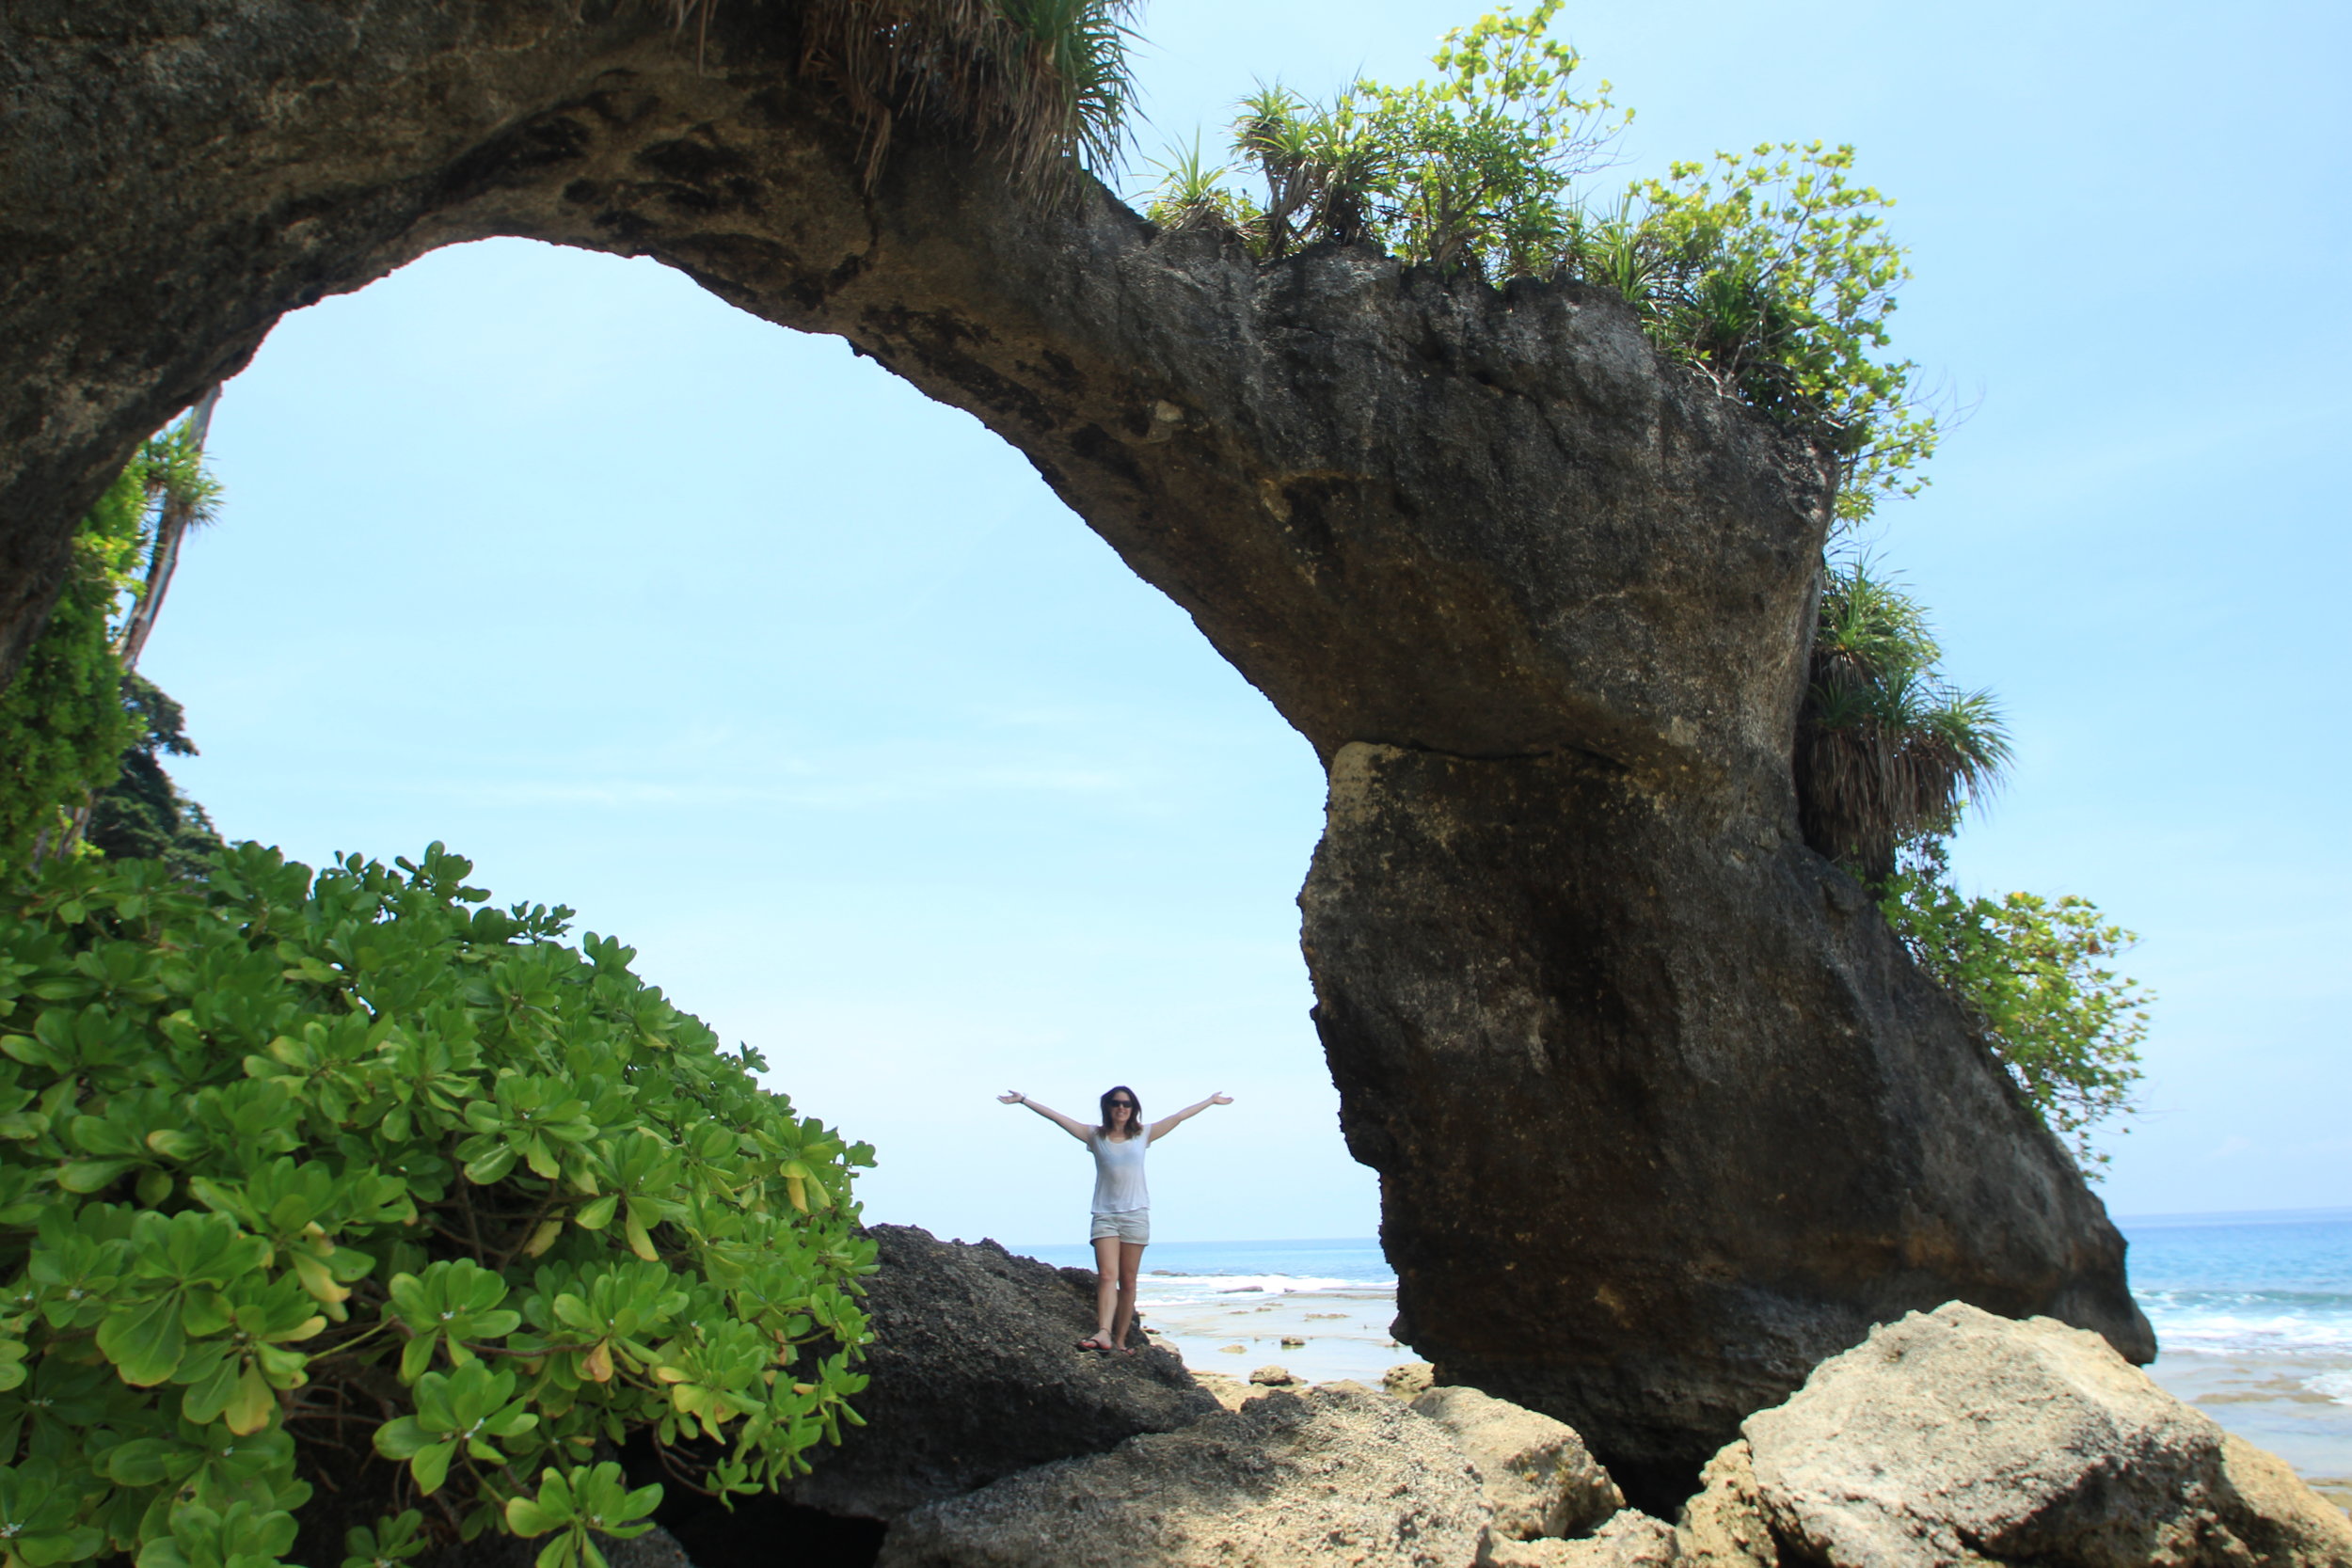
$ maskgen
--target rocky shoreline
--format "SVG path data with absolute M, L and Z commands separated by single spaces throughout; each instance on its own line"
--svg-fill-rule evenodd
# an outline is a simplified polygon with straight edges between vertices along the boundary
M 1554 1419 L 1468 1387 L 1435 1386 L 1426 1363 L 1393 1368 L 1381 1386 L 1298 1383 L 1276 1366 L 1242 1378 L 1189 1371 L 1173 1353 L 1144 1340 L 1121 1356 L 1076 1350 L 1090 1326 L 1091 1275 L 905 1227 L 875 1227 L 882 1261 L 869 1300 L 882 1338 L 870 1357 L 866 1425 L 822 1453 L 788 1495 L 720 1510 L 687 1498 L 664 1502 L 663 1533 L 615 1545 L 613 1568 L 766 1568 L 774 1562 L 888 1568 L 1235 1568 L 1331 1563 L 1380 1568 L 1919 1568 L 2004 1564 L 2024 1568 L 2352 1568 L 2352 1520 L 2269 1456 L 2165 1392 L 2097 1336 L 2044 1318 L 2013 1323 L 1959 1302 L 1876 1327 L 1865 1342 L 1819 1365 L 1796 1395 L 1749 1416 L 1670 1518 L 1634 1509 L 1577 1433 Z

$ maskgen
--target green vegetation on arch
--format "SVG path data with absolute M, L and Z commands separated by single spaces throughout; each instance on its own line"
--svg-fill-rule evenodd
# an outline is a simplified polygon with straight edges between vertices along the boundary
M 51 615 L 9 686 L 0 691 L 0 879 L 66 839 L 89 792 L 111 782 L 122 752 L 135 738 L 135 721 L 120 700 L 120 665 L 113 648 L 114 621 L 123 595 L 136 584 L 136 568 L 144 554 L 147 510 L 146 462 L 136 457 L 115 481 L 76 531 L 69 573 Z
M 2153 994 L 2106 965 L 2138 938 L 2108 919 L 2088 899 L 2012 892 L 2000 898 L 1963 895 L 1951 887 L 1943 842 L 1931 837 L 1913 847 L 1882 895 L 1880 908 L 1921 968 L 1961 1001 L 2034 1110 L 2069 1148 L 2080 1168 L 2092 1174 L 2110 1158 L 2090 1143 L 2098 1123 L 2132 1109 Z
M 1106 173 L 1119 160 L 1135 95 L 1126 50 L 1133 0 L 804 0 L 794 10 L 803 73 L 834 89 L 862 134 L 867 182 L 877 179 L 895 134 L 901 124 L 943 120 L 1000 157 L 1018 183 L 1033 191 L 1060 190 L 1073 166 Z M 718 0 L 670 0 L 673 18 L 681 28 L 692 21 L 705 34 Z
M 286 1556 L 316 1481 L 381 1502 L 348 1542 L 347 1568 L 374 1568 L 488 1529 L 548 1539 L 540 1568 L 601 1565 L 590 1533 L 638 1534 L 660 1490 L 624 1485 L 614 1448 L 643 1434 L 674 1482 L 726 1494 L 767 1488 L 836 1432 L 864 1379 L 849 1364 L 869 1335 L 855 1298 L 873 1250 L 855 1231 L 850 1172 L 872 1158 L 757 1084 L 758 1057 L 723 1053 L 710 1031 L 629 973 L 630 951 L 610 938 L 561 943 L 569 911 L 490 906 L 439 845 L 392 868 L 350 856 L 319 876 L 250 844 L 223 852 L 200 888 L 150 862 L 51 863 L 0 919 L 0 1561 L 23 1568 L 128 1555 L 142 1568 L 267 1568 Z
M 1628 300 L 1661 350 L 1771 419 L 1822 438 L 1844 465 L 1840 522 L 1857 522 L 1885 495 L 1915 492 L 1937 438 L 1936 420 L 1918 404 L 1912 362 L 1883 357 L 1897 288 L 1910 276 L 1883 221 L 1889 199 L 1851 182 L 1852 149 L 1778 143 L 1672 166 L 1666 178 L 1638 180 L 1605 200 L 1578 183 L 1605 166 L 1609 144 L 1632 117 L 1614 108 L 1606 81 L 1585 93 L 1573 85 L 1581 57 L 1548 33 L 1562 0 L 1542 0 L 1525 16 L 1502 8 L 1444 36 L 1431 80 L 1401 87 L 1361 80 L 1323 104 L 1274 85 L 1242 101 L 1229 156 L 1260 178 L 1264 196 L 1234 189 L 1195 146 L 1171 157 L 1150 213 L 1163 227 L 1230 231 L 1268 261 L 1307 244 L 1373 242 L 1405 261 L 1502 282 L 1512 277 L 1572 278 L 1610 288 Z
M 1952 886 L 1946 845 L 1970 806 L 1983 800 L 2010 763 L 2011 746 L 1991 693 L 1960 689 L 1940 673 L 1941 652 L 1918 603 L 1864 559 L 1828 563 L 1794 753 L 1801 821 L 1807 842 L 1861 879 L 1916 963 L 1961 1006 L 2026 1101 L 2090 1174 L 2108 1159 L 2090 1143 L 2094 1127 L 2131 1109 L 2152 996 L 2106 965 L 2137 940 L 2084 898 L 2012 892 L 2001 898 L 1963 895 Z
M 93 800 L 117 784 L 128 755 L 144 748 L 157 700 L 169 705 L 176 734 L 178 707 L 150 685 L 125 685 L 120 641 L 144 594 L 154 590 L 158 520 L 167 506 L 194 524 L 208 521 L 219 489 L 202 468 L 199 451 L 185 422 L 145 442 L 77 529 L 66 578 L 55 608 L 11 683 L 0 691 L 0 883 L 48 855 L 76 851 L 75 837 Z M 178 750 L 193 752 L 180 735 Z

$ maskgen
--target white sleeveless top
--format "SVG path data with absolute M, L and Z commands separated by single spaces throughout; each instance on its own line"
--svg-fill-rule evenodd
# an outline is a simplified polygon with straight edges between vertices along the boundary
M 1145 1155 L 1151 1140 L 1148 1126 L 1123 1141 L 1108 1141 L 1098 1129 L 1090 1130 L 1087 1141 L 1096 1164 L 1097 1173 L 1090 1211 L 1096 1214 L 1120 1213 L 1147 1210 L 1150 1202 L 1145 1178 Z

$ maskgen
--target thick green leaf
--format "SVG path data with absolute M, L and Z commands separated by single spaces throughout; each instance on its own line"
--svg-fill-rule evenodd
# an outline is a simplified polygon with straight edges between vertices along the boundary
M 429 1496 L 437 1491 L 445 1481 L 456 1449 L 456 1441 L 450 1440 L 431 1444 L 420 1449 L 409 1461 L 411 1474 L 421 1494 Z
M 56 1183 L 66 1191 L 77 1194 L 92 1194 L 105 1189 L 136 1166 L 137 1162 L 128 1159 L 71 1160 L 58 1165 Z
M 141 1387 L 156 1386 L 167 1380 L 178 1369 L 185 1347 L 180 1302 L 174 1294 L 162 1294 L 115 1309 L 101 1326 L 96 1339 L 102 1352 L 118 1367 L 125 1383 Z

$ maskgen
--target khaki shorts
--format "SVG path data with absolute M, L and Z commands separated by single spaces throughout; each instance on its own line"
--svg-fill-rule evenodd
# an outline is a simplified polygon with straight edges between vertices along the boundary
M 1141 1245 L 1149 1243 L 1150 1237 L 1149 1210 L 1137 1210 L 1119 1212 L 1099 1212 L 1091 1215 L 1089 1241 L 1114 1237 L 1124 1243 Z

